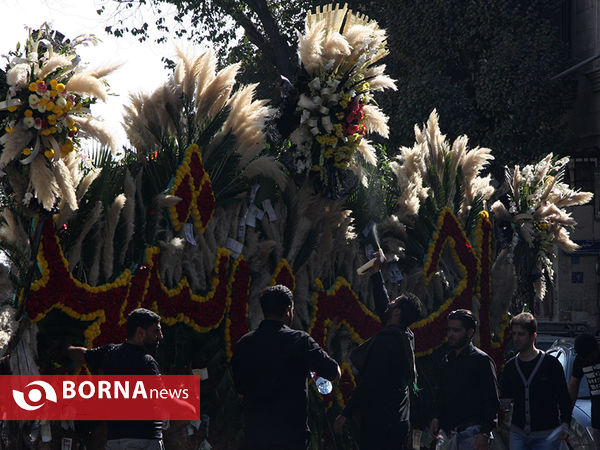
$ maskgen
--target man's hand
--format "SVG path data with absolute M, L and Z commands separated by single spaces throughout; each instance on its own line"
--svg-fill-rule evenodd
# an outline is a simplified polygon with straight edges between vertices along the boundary
M 489 435 L 480 433 L 475 436 L 474 443 L 474 449 L 483 450 L 488 450 L 489 448 L 490 440 Z
M 382 251 L 378 251 L 372 254 L 372 258 L 375 259 L 373 267 L 375 271 L 376 272 L 381 270 L 386 260 L 385 256 Z
M 430 434 L 434 439 L 438 439 L 439 427 L 439 421 L 437 418 L 433 418 L 431 421 L 429 430 Z
M 85 357 L 85 353 L 87 349 L 83 347 L 68 346 L 70 347 L 67 347 L 66 352 L 67 356 L 78 364 L 82 365 L 86 363 Z
M 333 425 L 334 431 L 337 434 L 342 434 L 344 425 L 345 424 L 347 419 L 346 417 L 342 415 L 338 415 L 335 420 Z

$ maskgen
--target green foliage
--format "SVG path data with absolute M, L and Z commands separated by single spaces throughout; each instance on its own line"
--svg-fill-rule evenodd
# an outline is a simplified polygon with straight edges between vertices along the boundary
M 27 273 L 30 265 L 30 261 L 26 253 L 16 245 L 3 239 L 0 242 L 0 252 L 7 258 L 10 269 L 8 273 L 9 280 L 16 293 L 25 287 L 27 280 Z
M 397 189 L 397 183 L 390 167 L 390 160 L 387 155 L 387 150 L 385 146 L 380 145 L 376 145 L 377 157 L 377 166 L 373 166 L 366 164 L 362 168 L 367 184 L 359 183 L 353 193 L 347 198 L 345 206 L 352 211 L 352 215 L 356 229 L 360 231 L 369 224 L 372 219 L 375 222 L 379 222 L 391 214 L 395 213 L 398 207 L 397 200 L 400 195 Z
M 561 121 L 570 106 L 574 91 L 571 79 L 551 79 L 570 65 L 567 46 L 560 38 L 559 21 L 563 0 L 535 0 L 530 2 L 485 0 L 465 2 L 446 2 L 439 0 L 407 1 L 384 0 L 380 1 L 351 0 L 350 6 L 376 20 L 388 31 L 391 53 L 383 62 L 387 64 L 387 72 L 398 81 L 398 93 L 377 99 L 390 118 L 391 131 L 389 151 L 393 156 L 399 146 L 413 143 L 412 125 L 423 121 L 434 108 L 438 109 L 450 139 L 466 133 L 473 143 L 492 148 L 496 159 L 493 163 L 494 173 L 502 175 L 502 166 L 531 161 L 544 153 L 568 153 L 568 137 Z M 265 40 L 274 54 L 289 52 L 271 42 L 275 31 L 264 27 L 265 10 L 274 18 L 280 34 L 292 49 L 296 43 L 296 30 L 302 30 L 305 12 L 316 5 L 331 2 L 298 0 L 287 2 L 245 1 L 171 0 L 167 1 L 143 0 L 157 8 L 156 25 L 163 34 L 157 40 L 162 40 L 171 32 L 197 42 L 210 41 L 216 48 L 223 63 L 242 61 L 244 82 L 261 81 L 262 97 L 276 98 L 279 70 L 274 70 L 273 56 L 265 53 Z M 166 3 L 174 4 L 178 10 L 175 19 L 180 25 L 175 30 L 167 29 L 160 8 Z M 110 30 L 116 34 L 135 33 L 124 16 Z M 236 41 L 235 36 L 242 29 L 246 36 Z M 132 7 L 131 2 L 123 2 L 122 9 Z M 193 26 L 186 29 L 185 22 L 190 21 Z M 145 27 L 137 24 L 136 33 Z
M 423 122 L 433 109 L 437 108 L 450 141 L 462 134 L 468 135 L 472 143 L 493 149 L 496 159 L 493 163 L 494 172 L 502 177 L 502 166 L 531 161 L 548 152 L 565 153 L 567 138 L 562 122 L 574 93 L 572 81 L 566 79 L 554 80 L 550 79 L 570 65 L 567 45 L 560 40 L 558 22 L 562 0 L 507 1 L 479 0 L 464 2 L 448 2 L 437 0 L 407 1 L 370 1 L 352 0 L 350 4 L 366 13 L 388 31 L 391 54 L 384 60 L 389 74 L 397 80 L 398 93 L 379 99 L 382 107 L 390 117 L 391 141 L 404 146 L 413 142 L 411 124 Z

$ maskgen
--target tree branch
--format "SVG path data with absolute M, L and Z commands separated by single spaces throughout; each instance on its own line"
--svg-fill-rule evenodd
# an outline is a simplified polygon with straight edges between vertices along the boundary
M 267 43 L 270 48 L 270 53 L 265 53 L 272 61 L 279 73 L 289 79 L 294 79 L 297 71 L 297 67 L 292 61 L 293 52 L 286 40 L 279 30 L 278 26 L 265 0 L 246 0 L 245 3 L 256 13 L 262 24 L 265 31 Z

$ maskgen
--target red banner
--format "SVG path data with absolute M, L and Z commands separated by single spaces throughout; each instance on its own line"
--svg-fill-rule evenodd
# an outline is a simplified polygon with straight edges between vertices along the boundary
M 91 376 L 56 375 L 52 376 L 16 375 L 0 376 L 0 420 L 200 420 L 200 377 L 196 375 L 178 375 L 108 376 L 97 375 Z

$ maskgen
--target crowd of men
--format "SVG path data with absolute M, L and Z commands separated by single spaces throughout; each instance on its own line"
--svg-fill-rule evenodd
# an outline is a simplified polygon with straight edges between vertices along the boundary
M 515 356 L 506 361 L 498 382 L 495 362 L 472 342 L 477 329 L 477 319 L 470 310 L 458 309 L 447 316 L 447 341 L 449 350 L 442 360 L 434 408 L 430 415 L 429 434 L 432 440 L 430 447 L 440 449 L 487 449 L 491 447 L 499 409 L 512 411 L 509 448 L 538 450 L 559 449 L 567 439 L 572 410 L 582 376 L 587 376 L 591 389 L 600 392 L 600 350 L 594 336 L 579 336 L 575 345 L 578 358 L 568 387 L 561 363 L 554 357 L 536 348 L 537 322 L 532 314 L 524 312 L 513 317 L 510 324 Z M 262 291 L 261 302 L 265 317 L 258 329 L 247 334 L 236 345 L 232 363 L 235 385 L 244 403 L 246 450 L 307 449 L 310 436 L 307 417 L 307 376 L 312 371 L 334 382 L 339 378 L 339 366 L 306 332 L 290 329 L 294 308 L 292 293 L 283 286 L 273 286 Z M 358 444 L 361 450 L 378 450 L 418 448 L 410 433 L 410 392 L 418 386 L 414 352 L 414 336 L 409 326 L 422 317 L 424 308 L 416 296 L 407 293 L 390 302 L 380 270 L 383 261 L 379 261 L 371 278 L 376 311 L 385 325 L 382 329 L 351 353 L 351 361 L 358 371 L 358 384 L 346 407 L 334 422 L 334 431 L 342 434 L 349 418 L 356 417 L 360 433 Z M 592 391 L 593 428 L 599 428 L 600 404 Z

